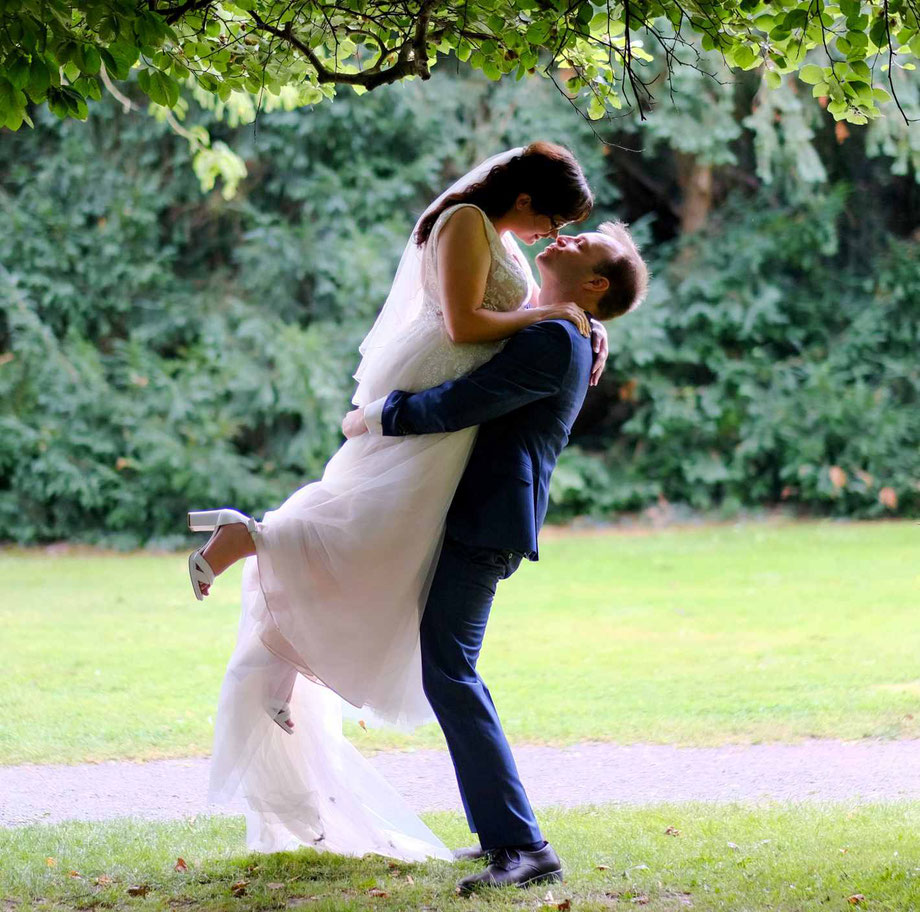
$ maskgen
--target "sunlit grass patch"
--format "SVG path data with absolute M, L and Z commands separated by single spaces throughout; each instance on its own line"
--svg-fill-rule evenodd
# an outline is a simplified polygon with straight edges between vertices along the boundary
M 789 912 L 814 909 L 862 909 L 907 912 L 920 909 L 920 802 L 858 806 L 850 804 L 763 806 L 687 804 L 632 808 L 598 806 L 572 810 L 551 809 L 540 814 L 544 833 L 564 859 L 565 882 L 523 890 L 492 891 L 470 900 L 453 895 L 456 881 L 482 864 L 435 861 L 413 865 L 372 855 L 359 859 L 318 853 L 311 849 L 267 855 L 245 853 L 243 818 L 200 817 L 186 822 L 150 823 L 123 821 L 35 826 L 0 832 L 0 897 L 10 909 L 67 908 L 162 909 L 270 909 L 303 907 L 311 909 L 557 909 L 594 910 L 640 906 L 654 911 L 678 909 Z M 451 846 L 473 842 L 459 813 L 424 814 L 427 823 Z
M 609 533 L 547 536 L 537 564 L 527 564 L 499 588 L 479 664 L 512 741 L 557 744 L 594 740 L 708 745 L 821 737 L 919 737 L 920 725 L 916 657 L 920 652 L 920 625 L 916 624 L 919 528 L 914 522 L 849 523 L 780 523 L 751 522 L 669 530 L 640 535 Z M 240 564 L 219 579 L 210 598 L 198 603 L 190 591 L 184 554 L 48 554 L 38 549 L 0 551 L 5 600 L 0 607 L 0 712 L 0 763 L 54 762 L 209 754 L 217 696 L 239 623 Z M 406 746 L 444 747 L 438 726 L 424 726 L 410 736 L 348 724 L 347 733 L 363 751 Z

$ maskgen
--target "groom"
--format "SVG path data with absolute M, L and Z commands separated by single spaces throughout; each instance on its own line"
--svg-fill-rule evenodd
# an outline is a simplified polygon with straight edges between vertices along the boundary
M 488 858 L 489 864 L 482 872 L 462 878 L 457 887 L 465 894 L 481 885 L 526 884 L 562 880 L 562 865 L 556 852 L 541 834 L 489 692 L 475 668 L 498 580 L 511 576 L 523 558 L 538 560 L 537 535 L 545 516 L 550 477 L 584 399 L 592 367 L 591 343 L 570 321 L 552 320 L 533 324 L 511 337 L 501 352 L 467 376 L 418 393 L 397 392 L 346 415 L 342 428 L 348 438 L 368 431 L 389 436 L 447 432 L 479 424 L 476 442 L 448 513 L 445 539 L 419 629 L 424 690 L 443 730 L 455 769 L 461 797 L 471 831 L 479 835 L 480 847 L 455 851 L 456 858 Z M 639 305 L 647 287 L 647 269 L 624 224 L 605 223 L 595 232 L 559 237 L 535 258 L 542 278 L 540 304 L 572 301 L 595 318 L 610 320 Z

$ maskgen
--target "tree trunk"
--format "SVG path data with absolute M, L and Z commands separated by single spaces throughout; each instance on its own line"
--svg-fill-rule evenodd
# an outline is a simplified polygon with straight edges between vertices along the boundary
M 677 174 L 682 196 L 680 211 L 681 219 L 681 234 L 686 235 L 694 233 L 705 226 L 712 205 L 713 187 L 712 165 L 699 162 L 695 156 L 677 153 Z

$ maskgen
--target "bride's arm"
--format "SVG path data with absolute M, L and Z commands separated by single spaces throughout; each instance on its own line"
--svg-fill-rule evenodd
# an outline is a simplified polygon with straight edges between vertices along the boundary
M 449 217 L 438 235 L 437 263 L 445 326 L 451 339 L 459 343 L 486 342 L 508 338 L 521 329 L 546 319 L 567 319 L 578 327 L 584 336 L 590 335 L 590 325 L 584 311 L 570 303 L 524 308 L 514 311 L 492 311 L 483 307 L 483 303 L 491 261 L 491 251 L 481 213 L 471 207 L 462 207 Z

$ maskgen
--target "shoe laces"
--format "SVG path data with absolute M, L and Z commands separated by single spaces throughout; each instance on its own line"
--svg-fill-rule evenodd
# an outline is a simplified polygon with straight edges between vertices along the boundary
M 519 864 L 520 860 L 520 854 L 517 850 L 504 847 L 494 850 L 491 854 L 491 863 L 502 870 L 509 870 Z

